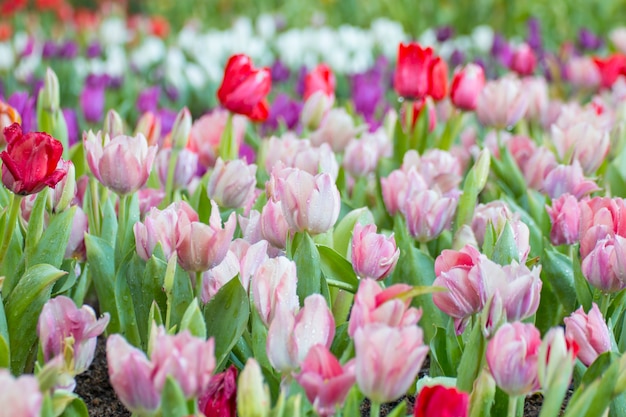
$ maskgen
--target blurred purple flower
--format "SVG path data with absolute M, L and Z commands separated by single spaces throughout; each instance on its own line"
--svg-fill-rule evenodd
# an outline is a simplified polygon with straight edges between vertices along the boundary
M 263 124 L 265 130 L 275 130 L 278 128 L 281 121 L 285 124 L 287 128 L 291 130 L 295 128 L 299 120 L 302 105 L 299 101 L 292 99 L 286 93 L 278 93 L 271 105 L 269 117 Z
M 22 57 L 26 57 L 31 55 L 33 53 L 35 44 L 35 38 L 33 37 L 29 37 L 27 42 L 24 48 L 21 52 L 20 54 Z
M 142 114 L 148 112 L 156 112 L 160 96 L 160 87 L 156 86 L 152 86 L 145 89 L 139 93 L 136 104 L 137 110 Z
M 304 96 L 305 84 L 305 80 L 307 73 L 308 75 L 308 70 L 306 66 L 302 66 L 299 70 L 296 83 L 295 88 L 296 93 L 300 96 Z
M 530 18 L 527 23 L 528 27 L 528 36 L 526 40 L 527 44 L 534 50 L 537 51 L 542 49 L 542 41 L 540 23 L 537 18 Z
M 270 68 L 272 81 L 275 82 L 284 82 L 290 79 L 290 71 L 288 67 L 283 64 L 283 62 L 277 59 Z
M 96 40 L 94 40 L 87 46 L 86 50 L 86 54 L 87 58 L 97 58 L 101 56 L 102 52 L 102 48 L 100 43 Z
M 59 48 L 55 42 L 53 41 L 46 41 L 43 46 L 42 53 L 42 57 L 45 59 L 51 59 L 57 57 L 58 52 Z
M 512 59 L 513 55 L 513 51 L 505 38 L 502 35 L 495 33 L 493 43 L 491 51 L 492 56 L 503 66 L 508 68 Z
M 165 108 L 162 108 L 156 111 L 161 123 L 161 137 L 164 137 L 171 132 L 174 123 L 177 116 L 177 112 L 173 110 Z
M 384 95 L 381 77 L 379 74 L 369 72 L 352 75 L 352 98 L 357 112 L 361 114 L 367 119 L 373 118 L 378 108 L 380 102 Z
M 22 129 L 24 133 L 35 131 L 37 129 L 36 108 L 36 101 L 35 96 L 31 96 L 26 92 L 15 92 L 9 97 L 7 101 L 9 105 L 16 109 L 21 116 L 22 120 Z
M 107 86 L 108 88 L 117 90 L 118 89 L 122 86 L 124 80 L 123 76 L 108 76 L 107 74 Z
M 451 55 L 449 61 L 452 68 L 463 65 L 465 62 L 465 54 L 460 50 L 459 49 L 455 49 Z
M 166 85 L 164 89 L 166 95 L 170 101 L 175 102 L 178 100 L 180 95 L 177 88 L 172 85 Z
M 603 44 L 603 41 L 601 37 L 597 36 L 592 32 L 589 29 L 583 28 L 579 30 L 578 37 L 578 43 L 580 47 L 584 50 L 593 51 L 601 48 Z
M 91 123 L 97 123 L 101 121 L 104 113 L 105 97 L 105 91 L 107 80 L 107 76 L 105 75 L 100 76 L 91 74 L 86 77 L 84 86 L 80 96 L 80 104 L 85 120 Z
M 453 27 L 449 26 L 441 26 L 435 30 L 436 37 L 437 41 L 441 43 L 446 41 L 450 39 L 454 36 L 454 31 Z
M 57 54 L 59 58 L 68 59 L 74 59 L 78 54 L 79 49 L 78 45 L 75 41 L 71 40 L 67 40 L 58 48 Z
M 68 142 L 70 147 L 77 143 L 79 138 L 79 129 L 78 122 L 75 110 L 71 108 L 63 108 L 62 111 L 66 122 L 68 133 Z

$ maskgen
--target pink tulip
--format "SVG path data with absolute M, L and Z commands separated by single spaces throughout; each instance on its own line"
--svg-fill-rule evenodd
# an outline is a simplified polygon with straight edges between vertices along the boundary
M 557 166 L 556 158 L 552 151 L 544 146 L 540 146 L 536 150 L 520 168 L 529 187 L 536 190 L 540 190 L 543 189 L 545 177 L 551 170 Z
M 251 281 L 251 288 L 252 298 L 255 307 L 265 325 L 269 326 L 276 314 L 277 309 L 285 309 L 295 313 L 299 308 L 299 300 L 296 292 L 297 284 L 296 267 L 294 262 L 283 256 L 274 258 L 270 258 L 258 267 Z
M 479 245 L 482 246 L 484 242 L 484 237 L 488 227 L 491 224 L 495 230 L 497 235 L 501 232 L 507 221 L 519 218 L 519 215 L 514 215 L 509 206 L 503 200 L 497 200 L 484 204 L 478 204 L 475 209 L 471 225 L 474 234 Z
M 237 257 L 233 252 L 229 250 L 222 262 L 206 271 L 202 272 L 202 286 L 201 299 L 203 303 L 209 302 L 225 284 L 238 275 L 240 266 Z
M 606 236 L 606 238 L 599 240 L 589 254 L 582 259 L 581 267 L 583 274 L 590 284 L 606 293 L 616 292 L 622 290 L 626 285 L 626 269 L 626 239 L 618 235 L 613 236 Z
M 156 387 L 154 381 L 154 366 L 148 359 L 142 351 L 132 346 L 120 334 L 113 334 L 107 338 L 107 358 L 109 378 L 111 384 L 120 400 L 131 412 L 139 414 L 156 412 L 160 405 L 160 392 Z
M 537 59 L 534 52 L 527 43 L 523 43 L 514 51 L 512 59 L 510 65 L 510 69 L 516 72 L 520 75 L 525 76 L 531 75 L 534 71 L 537 63 Z
M 72 377 L 87 370 L 93 360 L 98 336 L 103 333 L 109 321 L 110 315 L 106 312 L 101 319 L 97 319 L 94 311 L 90 306 L 84 305 L 79 309 L 70 298 L 63 296 L 58 296 L 45 303 L 39 318 L 37 330 L 40 341 L 45 363 L 59 355 L 66 355 L 68 347 L 73 349 L 73 358 L 66 358 L 66 370 Z
M 148 212 L 151 209 L 158 206 L 163 200 L 165 196 L 165 191 L 161 189 L 147 188 L 142 188 L 137 192 L 139 203 L 140 218 L 143 218 Z M 191 187 L 188 192 L 192 192 Z
M 502 299 L 508 322 L 521 320 L 530 317 L 536 313 L 539 305 L 542 282 L 540 276 L 541 266 L 536 266 L 531 270 L 524 264 L 519 264 L 514 262 L 501 268 L 503 274 L 499 274 L 494 270 L 501 267 L 493 263 L 492 273 L 485 274 L 485 277 L 493 281 L 499 280 L 496 285 Z
M 609 330 L 605 321 L 597 305 L 594 302 L 588 314 L 585 313 L 582 307 L 580 308 L 564 319 L 566 337 L 575 341 L 579 347 L 578 357 L 584 365 L 590 366 L 600 354 L 611 350 L 611 342 Z
M 329 111 L 322 121 L 318 129 L 310 135 L 311 144 L 319 146 L 323 143 L 328 143 L 335 152 L 340 152 L 344 150 L 351 139 L 352 139 L 360 132 L 361 128 L 355 127 L 353 119 L 344 108 L 336 108 Z
M 458 186 L 462 179 L 463 174 L 458 157 L 449 152 L 438 149 L 430 149 L 420 156 L 416 151 L 410 150 L 403 156 L 402 170 L 408 172 L 414 167 L 425 181 L 429 188 L 436 189 L 446 196 L 450 196 L 458 194 Z
M 438 191 L 432 190 L 427 190 L 413 193 L 409 190 L 409 195 L 400 209 L 405 217 L 409 232 L 414 238 L 420 242 L 428 242 L 437 238 L 449 226 L 456 211 L 457 199 L 453 197 L 444 197 Z
M 72 227 L 67 245 L 65 250 L 64 259 L 73 258 L 84 261 L 86 257 L 86 248 L 84 242 L 84 236 L 88 231 L 88 218 L 80 206 L 76 206 L 76 210 L 72 222 Z
M 487 291 L 482 276 L 476 268 L 484 257 L 473 246 L 467 245 L 461 251 L 445 250 L 435 259 L 435 270 L 436 278 L 432 286 L 447 288 L 447 292 L 437 292 L 433 294 L 433 301 L 436 306 L 448 315 L 454 318 L 457 335 L 461 334 L 464 330 L 470 316 L 482 310 L 488 297 Z
M 198 222 L 198 215 L 190 205 L 184 202 L 173 203 L 162 211 L 153 207 L 145 218 L 143 222 L 137 222 L 133 228 L 136 244 L 136 250 L 138 255 L 143 259 L 148 261 L 152 255 L 157 244 L 160 244 L 166 260 L 176 251 L 176 226 L 180 217 L 184 217 L 188 219 L 192 222 Z
M 369 278 L 377 280 L 381 280 L 388 276 L 394 269 L 400 254 L 399 248 L 397 250 L 395 239 L 392 234 L 389 238 L 384 235 L 376 233 L 376 225 L 372 224 L 364 226 L 357 222 L 353 230 L 351 257 L 353 267 L 358 276 L 362 278 Z
M 320 125 L 322 121 L 327 115 L 334 105 L 335 99 L 334 93 L 330 95 L 323 91 L 318 90 L 311 94 L 306 98 L 300 114 L 300 118 L 302 125 L 308 129 L 317 129 Z
M 75 167 L 72 161 L 67 161 L 60 159 L 57 165 L 57 169 L 61 169 L 67 173 L 49 192 L 48 205 L 53 213 L 63 212 L 75 198 L 77 185 L 75 175 Z
M 366 176 L 366 175 L 374 172 L 377 166 L 378 161 L 380 157 L 379 147 L 377 142 L 366 137 L 363 137 L 359 139 L 352 139 L 346 147 L 343 161 L 343 165 L 347 172 L 356 177 Z
M 280 373 L 297 369 L 305 359 L 311 347 L 320 344 L 327 348 L 331 346 L 335 332 L 335 324 L 333 316 L 323 296 L 319 294 L 312 294 L 305 299 L 303 308 L 296 314 L 291 310 L 284 308 L 279 308 L 268 329 L 266 349 L 270 363 Z
M 319 174 L 315 176 L 298 169 L 288 169 L 276 179 L 278 200 L 279 198 L 284 215 L 291 232 L 307 232 L 311 234 L 318 234 L 326 232 L 333 227 L 339 215 L 340 203 L 340 196 L 337 187 L 329 174 Z
M 311 347 L 301 366 L 301 371 L 294 377 L 304 389 L 307 397 L 312 404 L 317 414 L 323 417 L 335 415 L 336 408 L 343 404 L 349 391 L 355 383 L 355 368 L 353 359 L 342 367 L 340 363 L 324 345 L 319 344 Z
M 610 143 L 610 139 L 607 131 L 583 119 L 573 124 L 563 127 L 564 123 L 560 121 L 552 126 L 551 134 L 557 153 L 561 160 L 568 162 L 571 160 L 578 160 L 585 174 L 592 175 L 600 166 L 604 161 L 609 151 Z
M 497 80 L 487 82 L 480 95 L 477 102 L 476 113 L 479 120 L 484 126 L 493 127 L 499 129 L 504 129 L 515 125 L 524 115 L 528 106 L 528 99 L 522 87 L 521 81 L 513 76 L 506 76 Z
M 470 63 L 462 69 L 455 71 L 451 86 L 450 97 L 453 104 L 458 108 L 462 110 L 472 111 L 476 108 L 478 97 L 485 85 L 485 76 L 484 71 L 481 66 Z
M 506 323 L 499 328 L 488 344 L 486 353 L 487 363 L 498 387 L 511 396 L 527 395 L 539 389 L 539 385 L 537 372 L 538 366 L 538 355 L 541 342 L 540 332 L 533 324 L 515 323 Z
M 423 332 L 418 326 L 414 325 L 399 327 L 393 327 L 380 323 L 373 323 L 359 328 L 354 335 L 355 353 L 356 353 L 355 366 L 356 381 L 362 393 L 371 400 L 381 403 L 394 401 L 406 393 L 409 388 L 414 382 L 428 352 L 428 346 L 423 344 Z
M 310 146 L 304 147 L 293 156 L 291 167 L 301 169 L 313 175 L 324 173 L 328 173 L 335 182 L 339 171 L 339 166 L 335 154 L 330 146 L 330 145 L 323 143 L 318 146 Z
M 574 57 L 569 58 L 566 63 L 566 68 L 567 80 L 576 87 L 589 89 L 593 90 L 599 86 L 601 81 L 601 76 L 599 71 L 592 58 L 587 56 Z
M 595 246 L 598 240 L 604 238 L 607 234 L 611 235 L 615 234 L 626 237 L 626 200 L 621 198 L 599 197 L 595 197 L 591 199 L 586 199 L 580 202 L 581 213 L 580 230 L 581 243 L 580 248 L 581 259 L 585 257 Z
M 178 383 L 187 399 L 196 398 L 207 390 L 213 372 L 215 368 L 214 339 L 205 340 L 192 336 L 187 329 L 175 335 L 168 334 L 163 327 L 152 326 L 154 340 L 152 346 L 151 361 L 154 366 L 152 376 L 156 390 L 161 393 L 168 376 L 173 377 Z
M 570 244 L 576 243 L 579 239 L 579 227 L 581 215 L 581 211 L 577 198 L 569 194 L 564 194 L 552 201 L 552 206 L 546 206 L 546 210 L 551 220 L 552 226 L 550 234 L 551 243 L 555 245 Z
M 173 185 L 174 189 L 187 189 L 196 174 L 198 165 L 198 154 L 186 148 L 178 152 L 176 161 L 172 161 L 175 165 L 173 179 Z M 172 152 L 171 147 L 160 150 L 156 157 L 155 163 L 160 183 L 164 187 L 166 186 Z
M 201 272 L 216 266 L 224 259 L 228 251 L 229 246 L 232 240 L 236 226 L 236 220 L 235 213 L 231 213 L 226 223 L 222 226 L 219 210 L 215 202 L 211 201 L 212 209 L 208 225 L 197 221 L 193 221 L 184 216 L 179 218 L 176 228 L 176 248 L 178 255 L 178 263 L 187 271 L 192 271 Z
M 552 327 L 545 335 L 539 350 L 538 363 L 538 378 L 540 385 L 544 392 L 548 392 L 554 388 L 562 390 L 563 393 L 570 385 L 575 363 L 579 348 L 575 340 L 568 337 L 562 327 Z
M 43 395 L 40 391 L 39 384 L 35 375 L 23 375 L 17 378 L 13 377 L 8 369 L 0 369 L 0 400 L 5 406 L 0 409 L 0 417 L 40 417 L 42 409 Z
M 262 264 L 270 258 L 267 256 L 268 242 L 264 240 L 261 240 L 253 244 L 250 243 L 243 239 L 236 239 L 231 244 L 230 249 L 237 257 L 239 264 L 239 273 L 242 286 L 248 291 L 250 281 Z
M 289 227 L 281 208 L 280 202 L 275 202 L 270 200 L 265 205 L 261 213 L 260 224 L 262 237 L 268 241 L 273 246 L 280 249 L 284 249 L 286 245 Z
M 544 179 L 543 186 L 543 190 L 547 193 L 550 198 L 555 199 L 565 194 L 570 194 L 579 199 L 599 189 L 598 185 L 593 181 L 584 178 L 582 169 L 578 161 L 575 159 L 572 165 L 559 165 L 550 171 Z
M 104 185 L 120 195 L 132 194 L 139 189 L 147 182 L 157 150 L 156 146 L 149 146 L 145 137 L 141 133 L 134 137 L 119 135 L 110 140 L 107 134 L 102 140 L 102 132 L 95 135 L 91 131 L 82 138 L 88 164 L 94 176 Z
M 244 161 L 239 159 L 225 162 L 219 157 L 209 178 L 207 186 L 207 191 L 209 198 L 215 200 L 220 207 L 229 208 L 239 208 L 244 207 L 247 202 L 254 198 L 254 192 L 256 184 L 256 164 L 248 165 Z
M 416 324 L 420 319 L 422 311 L 410 306 L 411 300 L 408 298 L 403 299 L 398 297 L 403 293 L 409 291 L 412 287 L 406 284 L 395 284 L 383 290 L 379 284 L 372 279 L 365 278 L 360 281 L 359 287 L 354 299 L 354 303 L 351 311 L 348 330 L 350 337 L 353 337 L 358 329 L 371 323 L 382 323 L 394 327 L 404 327 Z
M 535 77 L 525 77 L 522 81 L 523 87 L 528 98 L 528 107 L 525 116 L 526 119 L 532 121 L 541 121 L 545 114 L 549 105 L 549 99 L 548 84 L 546 80 L 543 76 L 539 76 Z
M 414 193 L 418 190 L 428 190 L 428 185 L 422 175 L 417 172 L 416 168 L 412 167 L 407 171 L 401 170 L 394 170 L 385 178 L 381 178 L 381 184 L 383 199 L 386 209 L 392 217 L 399 212 L 407 197 L 407 192 L 411 189 Z
M 229 116 L 228 111 L 218 109 L 201 117 L 193 123 L 190 133 L 188 147 L 198 154 L 200 164 L 206 168 L 212 167 L 217 159 L 219 146 L 222 134 Z M 232 115 L 233 133 L 238 144 L 242 144 L 247 122 L 247 118 L 239 115 Z

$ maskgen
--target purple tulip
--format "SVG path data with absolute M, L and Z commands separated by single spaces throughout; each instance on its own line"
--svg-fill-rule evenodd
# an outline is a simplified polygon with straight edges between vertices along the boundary
M 87 58 L 97 58 L 101 56 L 102 52 L 102 48 L 100 43 L 96 40 L 94 40 L 87 46 L 86 50 L 86 54 Z
M 290 77 L 290 69 L 279 60 L 276 60 L 270 68 L 272 81 L 278 83 L 288 81 Z
M 77 143 L 79 138 L 79 129 L 77 117 L 76 112 L 73 108 L 66 108 L 62 110 L 66 123 L 68 131 L 68 141 L 70 147 Z
M 160 87 L 154 86 L 145 89 L 139 93 L 136 104 L 137 110 L 141 113 L 152 112 L 156 112 L 160 96 Z
M 44 44 L 42 51 L 42 58 L 47 59 L 51 59 L 57 57 L 58 52 L 59 48 L 58 47 L 54 41 L 46 41 Z
M 60 46 L 58 50 L 58 54 L 59 58 L 66 59 L 70 60 L 75 58 L 78 54 L 78 46 L 76 42 L 72 40 L 67 40 Z
M 21 115 L 22 121 L 22 131 L 25 133 L 37 130 L 36 105 L 36 96 L 31 96 L 26 92 L 14 92 L 8 99 L 8 104 L 16 110 Z
M 264 122 L 263 127 L 270 131 L 277 130 L 281 122 L 285 125 L 287 129 L 291 130 L 295 129 L 300 117 L 300 113 L 302 109 L 302 104 L 299 102 L 290 98 L 286 93 L 278 93 L 271 105 L 270 112 L 268 119 Z
M 454 28 L 450 26 L 441 26 L 435 30 L 436 38 L 438 42 L 442 43 L 450 39 L 454 36 Z

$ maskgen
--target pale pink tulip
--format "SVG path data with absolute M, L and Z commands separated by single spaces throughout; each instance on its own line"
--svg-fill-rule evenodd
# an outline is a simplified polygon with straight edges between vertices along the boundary
M 320 90 L 315 92 L 307 98 L 300 114 L 300 119 L 304 127 L 311 130 L 317 129 L 324 118 L 332 108 L 335 100 L 334 94 L 326 94 L 326 92 Z
M 429 149 L 422 156 L 418 155 L 416 151 L 410 150 L 403 156 L 402 170 L 408 172 L 414 167 L 423 178 L 430 188 L 436 189 L 446 196 L 453 196 L 459 193 L 458 186 L 462 179 L 461 165 L 459 159 L 449 152 L 438 149 Z
M 571 160 L 578 160 L 584 172 L 589 175 L 593 174 L 603 162 L 608 153 L 610 144 L 610 139 L 607 131 L 601 129 L 586 121 L 582 121 L 563 128 L 556 124 L 552 126 L 551 135 L 558 155 L 563 161 L 567 163 Z
M 280 249 L 284 249 L 286 245 L 289 228 L 289 226 L 282 211 L 281 203 L 269 200 L 263 208 L 261 214 L 260 221 L 260 225 L 262 237 L 268 241 L 273 246 Z
M 295 315 L 293 311 L 283 308 L 279 308 L 268 329 L 266 349 L 270 363 L 279 372 L 293 371 L 299 367 L 306 357 L 309 351 L 314 345 L 321 344 L 327 348 L 331 346 L 335 332 L 335 324 L 333 316 L 323 296 L 319 294 L 312 294 L 305 299 L 303 308 Z
M 451 197 L 444 197 L 438 191 L 432 190 L 427 190 L 413 193 L 409 190 L 409 195 L 400 209 L 405 218 L 409 232 L 418 242 L 428 242 L 437 238 L 449 226 L 456 211 L 456 207 L 458 202 L 457 198 Z
M 380 157 L 378 144 L 374 140 L 368 139 L 366 136 L 359 139 L 352 139 L 346 147 L 343 161 L 343 165 L 347 172 L 357 178 L 374 172 Z
M 413 325 L 417 323 L 421 317 L 422 311 L 410 306 L 411 301 L 408 297 L 403 299 L 398 296 L 404 293 L 411 290 L 412 287 L 406 284 L 395 284 L 383 290 L 375 280 L 366 278 L 360 281 L 359 287 L 354 299 L 354 303 L 350 315 L 348 331 L 349 335 L 353 337 L 358 329 L 371 323 L 383 323 L 389 326 L 396 327 L 404 327 Z
M 477 105 L 478 97 L 485 85 L 485 76 L 484 71 L 481 66 L 471 63 L 462 68 L 456 70 L 451 84 L 450 97 L 453 104 L 458 108 L 462 110 L 473 111 Z
M 40 417 L 42 409 L 43 395 L 40 390 L 37 378 L 33 375 L 23 375 L 17 378 L 13 377 L 8 369 L 0 369 L 0 400 L 4 405 L 0 410 L 0 417 Z
M 485 233 L 490 224 L 495 228 L 497 236 L 501 232 L 507 221 L 519 218 L 519 215 L 515 215 L 507 204 L 501 200 L 496 200 L 485 204 L 479 203 L 474 210 L 474 216 L 472 220 L 471 226 L 477 241 L 480 246 L 483 245 Z
M 269 326 L 279 308 L 288 310 L 295 313 L 299 308 L 299 300 L 296 292 L 297 284 L 296 267 L 294 262 L 283 256 L 274 258 L 270 258 L 260 265 L 256 271 L 251 281 L 251 288 L 252 298 L 255 307 L 265 325 Z
M 566 63 L 566 68 L 567 80 L 573 85 L 578 88 L 595 89 L 600 85 L 601 80 L 601 76 L 598 68 L 590 56 L 584 56 L 576 57 L 575 56 L 569 58 Z
M 392 217 L 399 212 L 407 197 L 407 192 L 411 189 L 414 193 L 418 190 L 428 190 L 428 185 L 422 175 L 413 167 L 406 172 L 403 170 L 394 170 L 385 178 L 381 178 L 381 184 L 383 199 L 386 209 Z
M 149 188 L 143 188 L 137 191 L 139 203 L 140 218 L 143 218 L 148 212 L 151 209 L 158 206 L 163 200 L 165 196 L 165 191 L 161 189 Z M 189 192 L 192 192 L 191 188 L 189 188 Z
M 493 263 L 493 273 L 484 274 L 491 281 L 497 281 L 495 291 L 498 291 L 502 299 L 504 309 L 506 312 L 507 321 L 511 322 L 525 319 L 535 314 L 539 305 L 542 283 L 540 276 L 541 266 L 536 266 L 530 269 L 524 264 L 514 263 L 501 267 L 502 274 L 495 272 L 496 268 L 500 268 L 500 266 Z M 494 289 L 489 287 L 488 291 L 492 293 Z
M 546 333 L 539 349 L 538 364 L 538 378 L 540 385 L 544 392 L 548 392 L 552 389 L 557 387 L 564 392 L 570 385 L 576 358 L 579 348 L 575 340 L 568 337 L 562 327 L 553 327 Z
M 377 280 L 381 280 L 388 276 L 394 269 L 400 254 L 400 252 L 396 245 L 395 239 L 392 235 L 388 237 L 384 235 L 376 233 L 376 225 L 372 224 L 364 226 L 357 222 L 353 231 L 351 250 L 351 258 L 353 267 L 358 276 L 362 278 L 369 278 Z
M 533 324 L 516 323 L 506 323 L 499 328 L 487 345 L 486 358 L 490 371 L 496 382 L 497 386 L 511 396 L 527 395 L 539 389 L 538 374 L 538 355 L 541 342 L 540 332 Z
M 573 195 L 576 199 L 580 199 L 593 192 L 599 190 L 598 186 L 594 181 L 585 178 L 581 167 L 578 160 L 574 160 L 572 165 L 559 165 L 551 170 L 544 178 L 543 189 L 552 199 L 556 199 L 562 195 L 567 194 Z
M 219 264 L 225 257 L 233 237 L 236 226 L 236 220 L 235 213 L 231 213 L 226 223 L 222 226 L 219 210 L 215 202 L 211 201 L 212 209 L 208 225 L 197 221 L 193 221 L 184 216 L 179 217 L 176 227 L 176 250 L 178 254 L 178 263 L 187 271 L 193 271 L 200 272 L 211 268 Z
M 256 184 L 256 165 L 253 164 L 249 165 L 240 159 L 225 162 L 219 157 L 209 178 L 207 186 L 208 197 L 217 202 L 220 207 L 229 208 L 239 208 L 244 207 L 247 202 L 254 197 L 254 192 Z
M 337 407 L 343 405 L 347 395 L 356 381 L 354 359 L 342 366 L 325 345 L 318 344 L 311 347 L 301 366 L 301 371 L 294 377 L 304 389 L 307 397 L 312 404 L 317 414 L 323 417 L 334 415 Z
M 328 143 L 335 152 L 340 152 L 344 150 L 351 139 L 357 136 L 357 135 L 363 129 L 355 126 L 353 119 L 344 108 L 336 108 L 329 111 L 320 124 L 317 130 L 313 132 L 310 136 L 311 143 L 316 146 L 320 146 L 323 143 Z
M 76 191 L 77 185 L 75 175 L 75 167 L 72 161 L 67 161 L 60 159 L 57 168 L 65 171 L 66 175 L 57 183 L 55 187 L 49 190 L 48 205 L 53 213 L 57 213 L 62 211 L 69 207 L 76 195 Z
M 523 89 L 521 81 L 513 76 L 506 76 L 496 80 L 487 82 L 478 99 L 476 110 L 477 117 L 481 123 L 485 126 L 503 129 L 514 126 L 524 115 L 528 106 L 528 99 Z
M 525 118 L 532 121 L 540 122 L 549 105 L 549 99 L 548 84 L 546 80 L 543 76 L 539 76 L 535 77 L 526 77 L 522 80 L 523 88 L 525 91 L 528 98 L 528 107 L 525 114 Z
M 579 239 L 579 228 L 581 216 L 581 210 L 577 198 L 569 194 L 562 194 L 559 198 L 552 200 L 552 206 L 546 206 L 546 210 L 551 220 L 552 226 L 550 234 L 550 239 L 553 245 L 571 244 L 576 243 Z
M 229 250 L 222 262 L 206 271 L 202 272 L 202 286 L 201 299 L 203 303 L 209 302 L 225 284 L 238 275 L 240 266 L 237 256 L 233 252 Z
M 64 258 L 74 258 L 80 260 L 85 260 L 86 254 L 86 248 L 84 242 L 84 236 L 88 231 L 88 218 L 80 206 L 76 206 L 75 212 L 72 221 L 72 227 L 67 245 L 65 251 Z
M 94 176 L 104 185 L 120 195 L 132 194 L 139 189 L 147 182 L 157 150 L 156 146 L 149 146 L 145 137 L 141 133 L 134 137 L 122 135 L 109 139 L 107 134 L 103 140 L 101 131 L 95 136 L 91 131 L 83 136 L 83 140 L 88 164 Z
M 188 147 L 198 154 L 200 164 L 207 168 L 212 167 L 217 159 L 220 141 L 229 116 L 228 111 L 218 109 L 201 117 L 193 123 L 189 136 L 189 142 Z M 232 115 L 233 133 L 238 144 L 242 144 L 247 122 L 245 117 L 238 115 Z
M 605 321 L 597 305 L 593 303 L 589 313 L 585 313 L 582 307 L 580 308 L 564 319 L 566 337 L 575 341 L 579 347 L 578 357 L 584 365 L 590 366 L 600 354 L 611 350 L 611 342 L 609 330 Z
M 626 237 L 626 200 L 621 198 L 599 197 L 593 197 L 595 198 L 582 200 L 580 203 L 581 212 L 580 229 L 580 236 L 581 240 L 580 249 L 581 259 L 585 258 L 588 253 L 595 247 L 597 241 L 606 237 L 606 235 L 618 235 Z
M 356 332 L 354 336 L 355 352 L 355 368 L 356 380 L 361 392 L 371 400 L 381 403 L 394 401 L 404 395 L 415 380 L 429 349 L 423 342 L 423 332 L 418 326 L 414 325 L 399 327 L 393 327 L 380 323 L 373 323 L 360 328 Z
M 536 150 L 520 168 L 529 187 L 536 190 L 541 190 L 543 187 L 545 177 L 557 164 L 556 158 L 553 152 L 544 146 L 540 146 Z
M 187 189 L 196 174 L 198 165 L 198 154 L 186 148 L 178 152 L 176 161 L 172 161 L 175 165 L 173 179 L 173 189 Z M 155 164 L 155 168 L 158 174 L 159 180 L 162 186 L 166 187 L 172 152 L 171 148 L 165 148 L 160 150 L 156 157 Z
M 252 244 L 242 238 L 236 239 L 231 243 L 230 249 L 237 257 L 239 264 L 239 277 L 243 287 L 248 291 L 250 282 L 255 273 L 264 262 L 270 258 L 267 256 L 268 242 L 264 240 L 261 240 Z
M 595 287 L 606 293 L 612 293 L 622 290 L 626 285 L 626 271 L 622 268 L 626 267 L 626 239 L 619 235 L 611 236 L 610 235 L 598 241 L 593 249 L 582 260 L 581 267 L 583 274 L 590 284 Z

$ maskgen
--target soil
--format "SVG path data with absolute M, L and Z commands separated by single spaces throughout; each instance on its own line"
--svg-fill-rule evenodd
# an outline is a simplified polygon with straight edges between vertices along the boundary
M 84 401 L 89 411 L 89 417 L 128 417 L 132 414 L 121 404 L 109 382 L 106 358 L 106 341 L 105 337 L 99 337 L 95 357 L 90 368 L 76 378 L 77 386 L 75 391 Z M 540 394 L 527 397 L 524 408 L 524 417 L 535 417 L 539 416 L 543 399 Z M 406 396 L 397 401 L 381 405 L 381 416 L 387 416 L 402 400 L 407 403 L 407 415 L 412 415 L 415 400 L 414 396 Z M 370 402 L 366 399 L 362 404 L 360 409 L 362 417 L 369 417 Z M 418 377 L 426 376 L 429 368 L 429 362 L 427 358 Z M 571 389 L 562 408 L 564 410 L 571 393 Z

